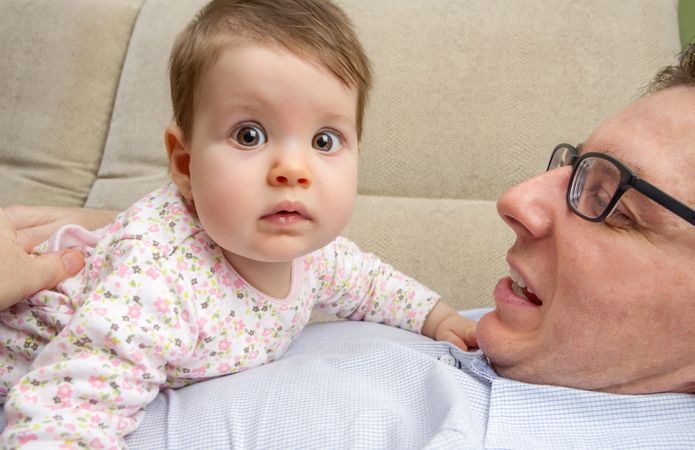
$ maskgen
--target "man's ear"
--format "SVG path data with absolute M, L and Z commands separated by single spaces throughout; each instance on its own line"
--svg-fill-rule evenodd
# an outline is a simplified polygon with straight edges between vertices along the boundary
M 185 198 L 190 201 L 193 199 L 190 178 L 190 150 L 187 146 L 184 139 L 183 133 L 179 127 L 174 124 L 170 124 L 165 130 L 164 138 L 168 156 L 170 173 L 172 180 L 178 189 Z

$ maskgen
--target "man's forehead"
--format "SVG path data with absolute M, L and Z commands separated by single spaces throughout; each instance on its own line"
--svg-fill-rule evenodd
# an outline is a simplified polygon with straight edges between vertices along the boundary
M 695 165 L 695 87 L 674 87 L 642 98 L 617 114 L 607 119 L 590 137 L 583 145 L 583 151 L 598 151 L 609 153 L 629 166 L 640 176 L 661 178 L 665 175 L 670 179 L 679 172 L 690 173 Z M 695 185 L 695 180 L 690 181 Z
M 622 111 L 608 119 L 579 147 L 580 153 L 593 152 L 600 152 L 608 154 L 621 161 L 637 175 L 689 206 L 695 207 L 695 124 L 695 87 L 677 87 L 667 89 L 640 99 Z M 630 191 L 624 199 L 643 210 L 656 218 L 664 213 L 669 214 L 669 220 L 671 214 L 661 208 L 654 210 L 656 205 L 645 197 Z

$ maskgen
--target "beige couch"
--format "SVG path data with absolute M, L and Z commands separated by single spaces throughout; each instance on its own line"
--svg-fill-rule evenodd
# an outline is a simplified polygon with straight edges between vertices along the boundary
M 460 309 L 491 305 L 491 289 L 499 276 L 506 273 L 505 252 L 514 237 L 496 214 L 494 201 L 505 188 L 542 171 L 555 143 L 582 141 L 601 120 L 636 97 L 655 71 L 671 61 L 678 49 L 677 0 L 342 0 L 362 37 L 376 70 L 376 86 L 367 112 L 358 206 L 345 235 L 434 288 Z M 167 179 L 162 132 L 170 117 L 166 62 L 174 35 L 206 0 L 0 0 L 0 206 L 17 203 L 123 208 Z

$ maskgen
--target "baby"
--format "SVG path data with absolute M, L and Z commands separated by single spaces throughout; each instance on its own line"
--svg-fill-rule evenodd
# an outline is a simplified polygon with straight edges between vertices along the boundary
M 62 283 L 55 291 L 42 291 L 0 314 L 0 401 L 7 397 L 3 446 L 124 448 L 124 436 L 136 429 L 145 408 L 162 388 L 180 387 L 201 380 L 252 368 L 279 358 L 307 323 L 313 306 L 342 318 L 380 322 L 451 341 L 463 348 L 475 345 L 475 323 L 463 318 L 439 300 L 438 295 L 338 236 L 350 217 L 356 197 L 358 158 L 364 109 L 371 81 L 369 63 L 347 17 L 338 7 L 324 0 L 215 0 L 206 6 L 177 38 L 170 58 L 170 82 L 175 122 L 164 131 L 172 182 L 135 203 L 108 227 L 94 234 L 76 227 L 62 228 L 50 243 L 55 247 L 86 244 L 86 266 L 77 276 Z

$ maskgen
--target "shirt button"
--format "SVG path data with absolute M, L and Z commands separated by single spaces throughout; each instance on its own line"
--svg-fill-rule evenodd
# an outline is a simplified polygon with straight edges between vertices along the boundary
M 438 360 L 449 365 L 453 366 L 457 366 L 457 362 L 455 358 L 451 355 L 449 354 L 445 354 L 438 357 Z

